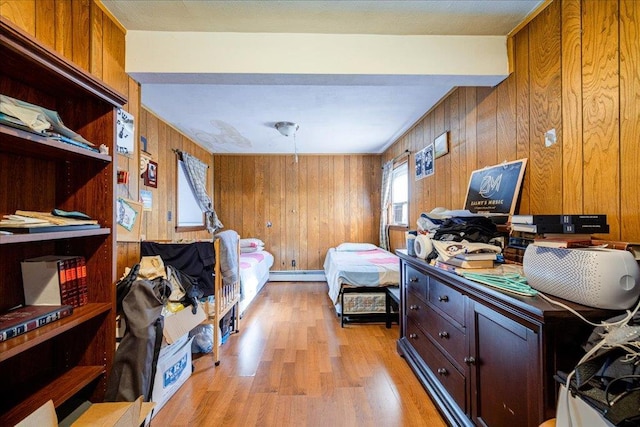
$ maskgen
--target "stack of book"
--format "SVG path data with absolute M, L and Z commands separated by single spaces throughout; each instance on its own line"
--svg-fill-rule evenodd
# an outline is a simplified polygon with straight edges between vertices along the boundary
M 587 214 L 569 215 L 559 214 L 557 215 L 513 215 L 511 218 L 511 231 L 525 232 L 537 234 L 553 233 L 560 234 L 609 234 L 609 226 L 607 223 L 607 218 L 605 214 Z
M 439 258 L 435 261 L 435 266 L 442 269 L 453 272 L 458 273 L 467 269 L 492 269 L 497 258 L 497 254 L 494 252 L 477 252 L 471 253 L 459 254 L 453 257 L 447 259 Z
M 510 262 L 521 264 L 526 248 L 530 244 L 553 248 L 565 248 L 588 247 L 592 245 L 592 235 L 609 233 L 606 214 L 578 214 L 574 215 L 560 214 L 552 214 L 550 215 L 515 215 L 511 216 L 509 241 L 504 251 L 504 258 Z
M 101 228 L 97 220 L 89 219 L 80 219 L 72 217 L 66 217 L 47 212 L 40 212 L 17 210 L 15 214 L 11 215 L 4 215 L 0 222 L 0 230 L 15 233 L 37 233 L 57 231 L 74 231 Z
M 0 342 L 4 341 L 63 318 L 69 316 L 73 313 L 73 307 L 66 305 L 45 305 L 31 306 L 27 305 L 13 309 L 6 313 L 0 315 Z
M 100 152 L 93 143 L 89 142 L 79 134 L 66 127 L 59 115 L 56 111 L 47 109 L 41 106 L 10 97 L 0 94 L 0 123 L 5 125 L 39 134 L 59 141 L 96 152 Z
M 86 259 L 81 256 L 61 256 L 52 255 L 24 260 L 21 264 L 25 297 L 25 304 L 30 305 L 69 305 L 75 307 L 79 307 L 88 303 L 88 293 Z

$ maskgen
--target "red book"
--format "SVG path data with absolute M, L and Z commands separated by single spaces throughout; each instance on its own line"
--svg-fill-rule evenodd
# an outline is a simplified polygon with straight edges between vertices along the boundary
M 88 303 L 88 293 L 87 278 L 86 261 L 84 257 L 78 257 L 77 262 L 77 274 L 79 297 L 79 307 Z
M 58 272 L 58 277 L 60 288 L 60 294 L 61 304 L 67 304 L 72 305 L 72 300 L 71 295 L 70 284 L 67 280 L 67 273 L 64 259 L 57 262 Z
M 22 306 L 0 315 L 0 342 L 25 333 L 65 317 L 70 316 L 73 312 L 73 307 L 69 305 L 54 306 L 48 305 L 40 305 L 36 306 Z
M 75 307 L 79 307 L 79 290 L 77 278 L 77 258 L 72 258 L 65 261 L 67 265 L 67 279 L 71 293 L 71 304 Z

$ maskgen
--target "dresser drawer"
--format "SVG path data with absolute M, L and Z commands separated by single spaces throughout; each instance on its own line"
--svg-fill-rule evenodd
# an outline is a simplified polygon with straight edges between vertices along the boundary
M 428 319 L 428 312 L 432 311 L 423 300 L 419 298 L 413 293 L 407 291 L 406 300 L 406 316 L 424 329 L 426 330 L 425 326 Z
M 422 273 L 408 265 L 406 265 L 406 269 L 405 284 L 407 291 L 411 292 L 426 300 L 427 296 L 428 282 L 428 277 L 423 273 Z
M 454 400 L 465 413 L 468 413 L 465 396 L 466 384 L 466 379 L 429 340 L 411 320 L 407 321 L 407 338 L 409 342 L 422 358 L 427 367 L 444 387 Z
M 429 283 L 428 302 L 442 311 L 463 326 L 465 325 L 464 316 L 465 311 L 464 306 L 464 296 L 459 292 L 455 290 L 443 283 L 431 277 Z
M 433 341 L 438 343 L 449 355 L 452 360 L 458 363 L 459 366 L 463 366 L 464 358 L 468 356 L 468 352 L 466 342 L 465 332 L 457 328 L 449 321 L 441 316 L 433 310 L 423 310 L 425 317 L 420 323 L 421 328 L 431 336 Z

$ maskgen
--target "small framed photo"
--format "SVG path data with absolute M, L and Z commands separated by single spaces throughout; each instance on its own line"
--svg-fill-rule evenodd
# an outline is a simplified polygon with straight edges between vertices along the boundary
M 430 176 L 435 173 L 434 150 L 434 144 L 430 144 L 424 148 L 423 161 L 424 177 Z
M 150 187 L 157 188 L 158 165 L 156 162 L 149 160 L 147 164 L 146 170 L 144 174 L 144 185 Z
M 447 131 L 435 138 L 434 142 L 435 150 L 435 158 L 438 158 L 448 153 L 449 151 L 449 132 Z

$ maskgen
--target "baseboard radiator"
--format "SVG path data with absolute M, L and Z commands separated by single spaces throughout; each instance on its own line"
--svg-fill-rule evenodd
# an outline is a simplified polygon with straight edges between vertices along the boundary
M 282 281 L 288 281 L 286 282 L 295 281 L 327 281 L 323 270 L 293 270 L 289 271 L 269 271 L 269 281 L 273 282 Z

